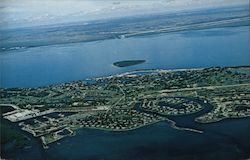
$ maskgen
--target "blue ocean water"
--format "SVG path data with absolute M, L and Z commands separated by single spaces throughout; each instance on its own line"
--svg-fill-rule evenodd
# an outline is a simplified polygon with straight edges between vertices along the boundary
M 119 73 L 131 70 L 142 69 L 157 69 L 192 68 L 216 66 L 226 66 L 249 65 L 250 48 L 249 45 L 249 26 L 245 27 L 222 28 L 183 32 L 176 33 L 124 39 L 118 39 L 95 42 L 48 46 L 12 51 L 0 55 L 2 76 L 1 87 L 34 87 L 63 82 Z M 198 159 L 219 159 L 234 160 L 249 157 L 250 149 L 249 137 L 250 129 L 250 118 L 245 119 L 227 120 L 213 124 L 199 125 L 199 129 L 205 130 L 204 134 L 199 134 L 186 131 L 179 131 L 170 127 L 168 123 L 164 122 L 159 123 L 128 132 L 112 132 L 89 129 L 78 129 L 75 136 L 66 138 L 61 140 L 57 143 L 51 144 L 47 150 L 42 149 L 40 141 L 30 135 L 32 142 L 31 148 L 20 150 L 12 150 L 4 152 L 6 157 L 29 159 L 72 159 L 109 160 L 125 160 L 129 159 L 134 160 L 160 160 L 164 159 L 175 160 Z M 113 62 L 125 59 L 145 59 L 146 63 L 140 65 L 123 68 L 118 68 L 112 65 Z M 185 116 L 183 119 L 179 118 L 178 121 L 185 122 Z
M 84 43 L 75 43 L 59 45 L 53 45 L 22 49 L 3 52 L 0 54 L 1 64 L 0 62 L 1 74 L 1 87 L 33 87 L 44 86 L 50 84 L 54 84 L 93 77 L 109 75 L 137 69 L 164 69 L 187 68 L 194 68 L 216 66 L 226 66 L 249 65 L 250 53 L 249 41 L 250 30 L 248 25 L 241 27 L 232 27 L 190 31 L 150 36 L 119 39 L 114 39 L 101 41 Z M 123 68 L 118 68 L 112 65 L 114 61 L 129 60 L 131 59 L 145 59 L 146 63 L 134 66 Z
M 80 43 L 72 43 L 60 45 L 53 45 L 5 51 L 0 54 L 0 60 L 1 76 L 0 87 L 8 88 L 15 87 L 37 87 L 83 79 L 92 77 L 110 75 L 138 69 L 162 69 L 193 68 L 217 66 L 233 66 L 250 65 L 250 39 L 249 41 L 250 29 L 249 25 L 239 27 L 230 27 L 184 31 L 180 32 L 128 38 L 122 39 L 113 39 L 101 41 Z M 217 123 L 202 125 L 198 126 L 204 130 L 204 134 L 176 130 L 170 127 L 168 123 L 162 122 L 135 130 L 127 132 L 112 132 L 89 129 L 78 129 L 75 136 L 66 138 L 61 140 L 57 143 L 51 144 L 47 150 L 43 149 L 39 140 L 26 133 L 31 139 L 32 143 L 30 148 L 18 150 L 7 150 L 4 156 L 16 159 L 59 159 L 120 160 L 125 160 L 129 159 L 134 160 L 161 160 L 165 159 L 172 160 L 201 159 L 208 160 L 215 159 L 236 160 L 250 157 L 250 145 L 249 141 L 250 137 L 250 119 L 227 120 Z M 132 59 L 145 59 L 146 63 L 130 67 L 120 68 L 113 66 L 113 62 Z M 185 119 L 179 119 L 178 121 L 185 121 Z

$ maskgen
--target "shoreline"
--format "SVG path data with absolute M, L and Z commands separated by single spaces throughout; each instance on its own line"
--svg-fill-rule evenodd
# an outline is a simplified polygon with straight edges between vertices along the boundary
M 167 69 L 162 68 L 156 69 L 140 69 L 132 70 L 120 73 L 110 74 L 102 76 L 95 76 L 77 80 L 74 80 L 57 83 L 44 85 L 35 87 L 1 87 L 0 85 L 0 90 L 11 89 L 35 89 L 40 88 L 51 87 L 59 85 L 68 84 L 66 83 L 82 82 L 87 83 L 87 81 L 92 81 L 104 79 L 104 78 L 109 79 L 114 77 L 129 76 L 129 75 L 134 76 L 138 76 L 133 74 L 135 74 L 139 72 L 156 72 L 151 74 L 162 73 L 169 73 L 181 71 L 197 71 L 212 68 L 250 68 L 250 66 L 242 65 L 238 65 L 240 66 L 223 66 L 205 67 L 189 68 L 185 68 Z
M 97 130 L 110 132 L 119 133 L 119 132 L 121 133 L 125 132 L 132 131 L 145 127 L 156 124 L 161 122 L 165 122 L 169 123 L 169 126 L 174 129 L 181 131 L 187 131 L 201 134 L 205 132 L 203 131 L 191 128 L 182 127 L 178 127 L 174 121 L 167 118 L 162 119 L 164 120 L 160 120 L 146 124 L 141 126 L 137 126 L 133 128 L 123 129 L 114 129 L 106 128 L 90 127 L 84 127 L 82 126 L 78 128 L 79 127 L 70 127 L 71 130 L 75 130 L 72 132 L 74 133 L 70 135 L 71 137 L 76 135 L 77 134 L 76 131 L 82 129 L 86 129 Z M 49 143 L 46 144 L 44 149 L 48 149 L 50 144 L 54 143 L 55 142 L 59 141 L 64 138 L 61 138 Z M 66 137 L 69 135 L 65 136 Z
M 209 124 L 216 123 L 220 122 L 224 120 L 236 119 L 249 118 L 250 118 L 250 117 L 245 115 L 246 116 L 236 117 L 238 116 L 226 117 L 220 118 L 216 120 L 212 121 L 203 122 L 196 120 L 196 119 L 195 117 L 194 121 L 201 124 Z M 198 116 L 197 118 L 199 118 Z
M 135 74 L 139 72 L 147 72 L 151 73 L 149 72 L 168 73 L 180 71 L 196 71 L 212 68 L 250 68 L 250 66 L 241 65 L 239 66 L 222 66 L 206 67 L 189 68 L 183 68 L 169 69 L 165 69 L 161 68 L 157 69 L 139 69 L 128 71 L 121 73 L 114 74 L 105 76 L 95 76 L 90 78 L 86 78 L 86 80 L 97 80 L 105 78 L 110 79 L 108 78 L 119 77 L 128 75 L 132 75 Z

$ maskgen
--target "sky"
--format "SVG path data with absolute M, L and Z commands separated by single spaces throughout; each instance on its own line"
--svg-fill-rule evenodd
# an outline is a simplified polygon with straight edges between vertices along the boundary
M 249 0 L 119 0 L 51 0 L 0 0 L 0 28 L 14 28 L 34 26 L 56 24 L 60 23 L 81 22 L 86 22 L 92 20 L 120 17 L 124 16 L 128 16 L 150 14 L 160 12 L 172 12 L 205 8 L 218 7 L 240 5 L 249 5 Z

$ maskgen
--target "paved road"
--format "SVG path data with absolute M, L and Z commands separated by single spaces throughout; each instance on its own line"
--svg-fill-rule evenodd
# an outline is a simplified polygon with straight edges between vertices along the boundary
M 164 93 L 174 92 L 187 91 L 199 90 L 204 89 L 211 89 L 209 90 L 214 89 L 222 88 L 233 87 L 248 86 L 250 86 L 250 83 L 245 83 L 247 84 L 240 84 L 230 85 L 214 86 L 197 87 L 193 88 L 184 88 L 178 89 L 162 90 L 157 92 Z

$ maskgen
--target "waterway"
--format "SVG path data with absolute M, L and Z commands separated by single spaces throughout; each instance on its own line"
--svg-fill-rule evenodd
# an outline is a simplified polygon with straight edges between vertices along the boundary
M 195 68 L 217 66 L 228 66 L 249 65 L 250 54 L 249 26 L 243 26 L 241 27 L 221 28 L 181 32 L 150 36 L 108 40 L 95 42 L 66 44 L 62 45 L 54 45 L 22 49 L 3 52 L 0 55 L 1 81 L 0 85 L 5 88 L 14 87 L 35 87 L 66 82 L 94 77 L 105 76 L 134 70 L 149 69 L 166 69 L 189 68 Z M 112 65 L 115 61 L 129 60 L 138 59 L 147 60 L 142 64 L 134 66 L 120 68 Z
M 136 160 L 142 159 L 149 160 L 154 159 L 158 160 L 165 159 L 182 160 L 187 159 L 203 159 L 207 160 L 220 158 L 221 159 L 233 160 L 246 158 L 250 156 L 250 145 L 247 140 L 250 138 L 248 133 L 250 133 L 250 118 L 224 120 L 218 123 L 206 124 L 195 123 L 194 118 L 203 114 L 211 110 L 213 106 L 198 99 L 188 98 L 190 100 L 195 101 L 204 107 L 201 111 L 190 115 L 178 116 L 164 116 L 175 121 L 177 126 L 201 130 L 204 132 L 202 133 L 173 129 L 168 121 L 164 121 L 140 128 L 135 130 L 123 132 L 115 132 L 92 129 L 78 129 L 75 136 L 65 138 L 55 143 L 50 144 L 49 149 L 43 150 L 40 139 L 32 137 L 32 135 L 20 130 L 16 123 L 12 124 L 14 130 L 20 131 L 26 136 L 30 138 L 29 148 L 21 149 L 15 149 L 10 143 L 4 146 L 3 155 L 16 159 L 20 157 L 27 159 L 88 159 L 99 160 L 103 159 L 114 160 L 118 159 L 125 160 L 129 159 Z M 139 102 L 135 107 L 136 111 L 145 112 L 151 114 L 156 114 L 152 112 L 142 110 Z
M 107 159 L 111 160 L 120 159 L 125 160 L 129 159 L 136 160 L 143 159 L 147 160 L 156 159 L 156 160 L 169 159 L 175 160 L 182 159 L 203 159 L 207 160 L 214 159 L 225 159 L 229 160 L 246 158 L 248 156 L 250 147 L 248 142 L 249 136 L 247 133 L 249 133 L 250 129 L 246 124 L 250 122 L 248 119 L 241 119 L 229 122 L 229 121 L 222 122 L 216 127 L 211 125 L 206 127 L 208 132 L 201 134 L 185 131 L 181 131 L 171 128 L 166 122 L 162 122 L 135 130 L 123 133 L 124 132 L 113 132 L 85 129 L 78 130 L 76 136 L 64 139 L 60 141 L 60 144 L 54 144 L 46 151 L 48 157 L 56 159 L 56 158 L 65 159 L 80 159 L 79 156 L 83 159 Z M 231 128 L 235 125 L 239 125 L 234 129 Z M 221 134 L 212 133 L 213 130 Z M 234 132 L 229 133 L 233 129 Z
M 129 159 L 136 160 L 142 159 L 147 160 L 155 159 L 156 160 L 168 159 L 172 160 L 197 159 L 203 159 L 207 160 L 214 159 L 222 159 L 233 160 L 246 158 L 250 156 L 250 145 L 247 140 L 250 138 L 248 133 L 250 133 L 249 118 L 242 119 L 226 120 L 218 123 L 206 124 L 195 123 L 194 118 L 199 116 L 211 110 L 213 106 L 198 99 L 188 98 L 188 99 L 196 102 L 205 107 L 200 111 L 191 115 L 177 116 L 165 116 L 165 117 L 175 121 L 178 127 L 185 127 L 202 130 L 204 133 L 191 132 L 189 131 L 177 130 L 171 127 L 168 121 L 161 122 L 134 130 L 125 132 L 118 132 L 102 131 L 94 129 L 78 129 L 75 137 L 72 137 L 61 140 L 59 144 L 54 144 L 50 145 L 50 149 L 46 151 L 49 158 L 76 159 L 80 157 L 84 159 L 105 159 L 114 160 L 118 159 L 125 160 Z M 151 114 L 156 114 L 153 112 L 145 111 L 140 107 L 140 103 L 135 105 L 135 109 L 140 112 L 145 112 Z

